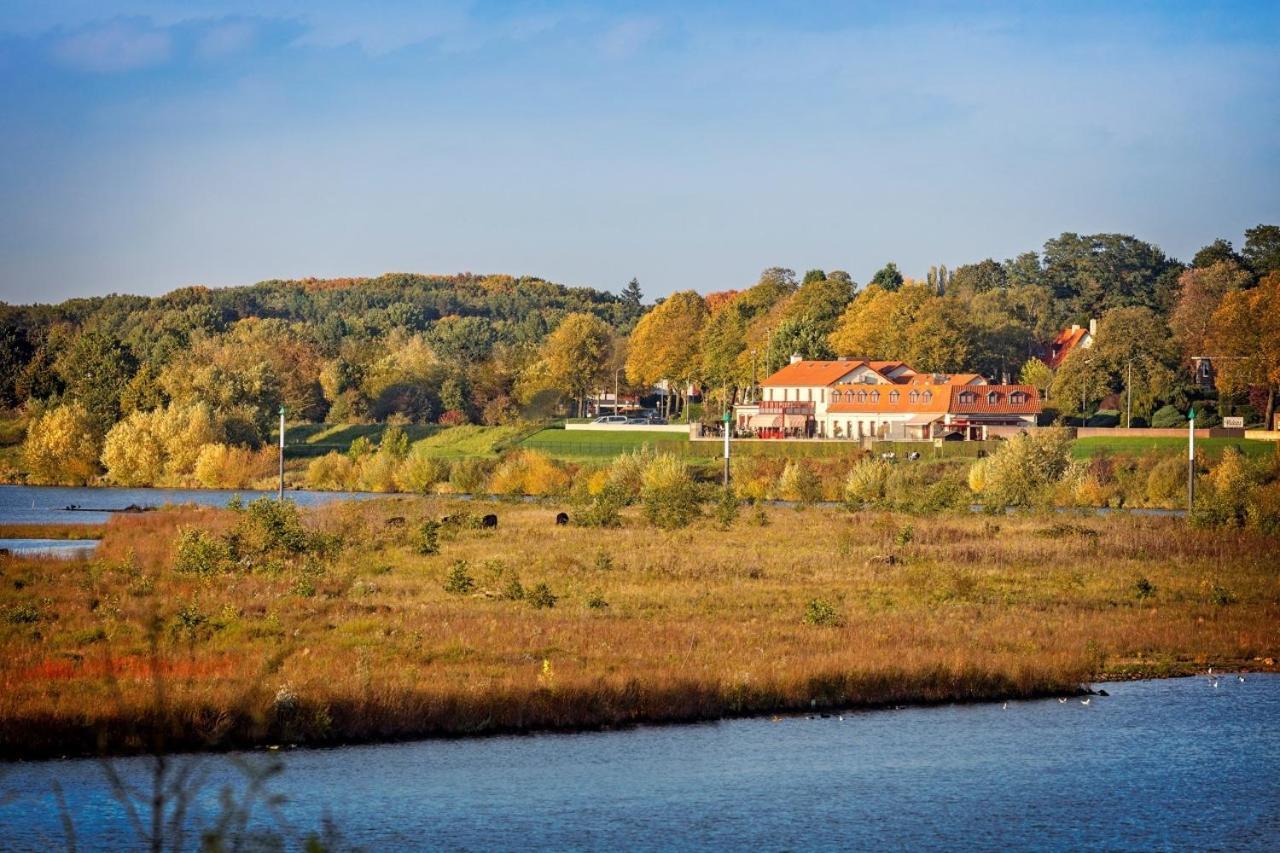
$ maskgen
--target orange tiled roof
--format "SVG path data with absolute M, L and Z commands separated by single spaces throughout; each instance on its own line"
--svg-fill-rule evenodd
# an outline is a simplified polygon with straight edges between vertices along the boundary
M 1038 391 L 1033 386 L 1023 385 L 986 385 L 972 387 L 952 386 L 950 404 L 947 412 L 954 414 L 1037 414 L 1042 411 Z M 1020 403 L 1010 402 L 1010 396 L 1019 392 L 1024 395 Z M 974 395 L 974 400 L 962 399 L 962 395 L 970 394 Z
M 943 374 L 940 381 L 934 381 L 934 374 L 914 374 L 908 380 L 909 384 L 924 385 L 968 385 L 977 382 L 984 382 L 985 378 L 975 373 L 963 373 L 959 374 Z
M 829 386 L 850 372 L 867 363 L 859 360 L 846 361 L 801 361 L 789 364 L 762 381 L 761 386 Z
M 1073 326 L 1058 333 L 1050 343 L 1047 362 L 1049 367 L 1055 369 L 1064 361 L 1066 356 L 1077 346 L 1089 332 L 1087 328 L 1079 326 Z

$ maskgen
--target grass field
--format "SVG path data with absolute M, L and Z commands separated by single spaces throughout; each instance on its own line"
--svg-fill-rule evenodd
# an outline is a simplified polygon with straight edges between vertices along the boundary
M 177 572 L 174 543 L 182 529 L 199 529 L 242 546 L 256 538 L 231 511 L 185 508 L 111 519 L 97 561 L 0 558 L 0 754 L 10 757 L 137 749 L 158 729 L 172 747 L 220 747 L 268 743 L 322 743 L 706 719 L 729 715 L 1069 693 L 1090 681 L 1243 667 L 1266 668 L 1280 655 L 1280 597 L 1274 565 L 1275 540 L 1247 530 L 1197 530 L 1174 518 L 917 516 L 819 509 L 745 511 L 728 531 L 706 518 L 679 532 L 657 531 L 628 509 L 621 529 L 603 531 L 555 525 L 556 506 L 468 502 L 471 513 L 496 513 L 498 529 L 446 525 L 434 556 L 414 548 L 420 522 L 459 512 L 458 503 L 426 498 L 390 498 L 378 501 L 334 504 L 303 516 L 320 549 L 229 562 L 217 570 Z M 154 674 L 163 676 L 166 703 L 157 706 Z
M 1187 437 L 1130 437 L 1119 434 L 1113 437 L 1089 437 L 1078 439 L 1072 447 L 1072 456 L 1077 459 L 1084 459 L 1102 453 L 1137 455 L 1152 452 L 1185 454 L 1187 450 Z M 1280 443 L 1247 439 L 1225 438 L 1197 438 L 1195 443 L 1198 452 L 1213 458 L 1218 458 L 1227 447 L 1236 446 L 1247 456 L 1259 458 L 1276 453 Z
M 622 431 L 585 431 L 558 429 L 542 429 L 521 440 L 521 447 L 542 451 L 555 458 L 588 461 L 606 459 L 647 446 L 655 450 L 682 453 L 692 449 L 686 433 L 669 432 L 637 429 Z M 715 455 L 718 451 L 709 447 L 707 457 Z

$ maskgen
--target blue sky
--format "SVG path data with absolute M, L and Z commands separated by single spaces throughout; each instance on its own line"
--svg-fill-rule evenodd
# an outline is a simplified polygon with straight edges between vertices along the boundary
M 1239 243 L 1245 227 L 1280 220 L 1280 11 L 1278 3 L 973 4 L 939 3 L 338 3 L 327 0 L 86 0 L 74 2 L 8 0 L 0 15 L 0 300 L 27 302 L 112 292 L 161 293 L 186 284 L 229 285 L 276 277 L 371 275 L 387 271 L 508 272 L 615 290 L 637 275 L 648 295 L 747 286 L 765 266 L 844 268 L 862 283 L 891 258 L 908 274 L 1033 249 L 1062 231 L 1135 233 L 1183 259 L 1219 235 Z

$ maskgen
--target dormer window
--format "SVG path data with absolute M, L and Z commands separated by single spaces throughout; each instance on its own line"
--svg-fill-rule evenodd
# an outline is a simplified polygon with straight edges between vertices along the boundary
M 880 398 L 880 395 L 878 391 L 872 391 L 870 395 L 871 402 L 878 403 Z
M 866 401 L 867 393 L 868 392 L 860 390 L 857 395 L 857 399 L 859 403 L 863 403 Z
M 931 391 L 927 390 L 922 395 L 924 403 L 930 403 L 933 395 Z
M 909 395 L 909 401 L 914 404 L 919 401 L 919 392 L 915 390 L 912 390 Z
M 900 397 L 900 393 L 896 390 L 894 390 L 889 393 L 889 402 L 895 404 L 897 403 Z
M 987 398 L 987 402 L 990 404 L 996 404 L 999 400 L 999 394 L 993 391 L 988 393 Z
M 1028 396 L 1023 392 L 1019 391 L 1011 392 L 1009 399 L 1012 404 L 1019 405 L 1025 402 Z
M 959 394 L 959 400 L 961 403 L 968 404 L 972 403 L 976 401 L 976 395 L 972 392 L 966 391 Z

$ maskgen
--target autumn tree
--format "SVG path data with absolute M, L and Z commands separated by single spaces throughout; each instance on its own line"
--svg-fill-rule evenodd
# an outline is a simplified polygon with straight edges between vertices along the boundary
M 1212 316 L 1226 294 L 1249 286 L 1253 282 L 1251 273 L 1233 260 L 1221 260 L 1206 267 L 1198 265 L 1180 275 L 1178 299 L 1168 323 L 1185 358 L 1210 354 L 1207 347 Z
M 1032 357 L 1023 364 L 1018 376 L 1018 382 L 1024 385 L 1028 385 L 1037 389 L 1045 399 L 1048 399 L 1054 376 L 1053 370 L 1041 359 Z
M 973 362 L 973 331 L 964 309 L 957 300 L 941 297 L 926 300 L 921 305 L 907 331 L 908 345 L 905 359 L 918 371 L 946 373 L 962 371 Z
M 700 369 L 698 355 L 701 330 L 709 315 L 703 298 L 693 291 L 682 291 L 674 294 L 641 318 L 631 336 L 629 353 L 626 364 L 626 373 L 631 382 L 647 386 L 666 380 L 675 394 L 680 394 L 684 385 L 698 377 Z
M 605 377 L 611 342 L 610 328 L 594 314 L 574 313 L 564 318 L 544 343 L 541 351 L 546 380 L 553 386 L 564 390 L 577 401 L 579 414 L 585 415 L 585 398 L 588 392 L 598 387 Z
M 1104 314 L 1098 325 L 1098 333 L 1094 346 L 1087 351 L 1097 370 L 1103 373 L 1108 390 L 1132 395 L 1134 410 L 1152 410 L 1157 401 L 1165 398 L 1174 388 L 1179 354 L 1172 340 L 1165 320 L 1149 308 L 1133 306 L 1113 309 Z
M 1243 393 L 1253 386 L 1265 389 L 1265 422 L 1269 428 L 1274 422 L 1277 390 L 1280 386 L 1280 270 L 1266 276 L 1252 289 L 1227 291 L 1210 320 L 1207 345 L 1212 355 L 1221 356 L 1214 364 L 1217 371 L 1217 383 L 1220 390 L 1230 394 Z
M 100 451 L 100 440 L 94 419 L 83 404 L 75 402 L 56 407 L 31 421 L 23 448 L 23 461 L 29 483 L 42 485 L 86 485 L 97 474 Z
M 931 297 L 924 285 L 911 284 L 903 286 L 900 290 L 887 290 L 873 283 L 860 292 L 849 305 L 828 338 L 832 348 L 838 354 L 869 358 L 906 360 L 910 354 L 910 329 L 923 306 Z

